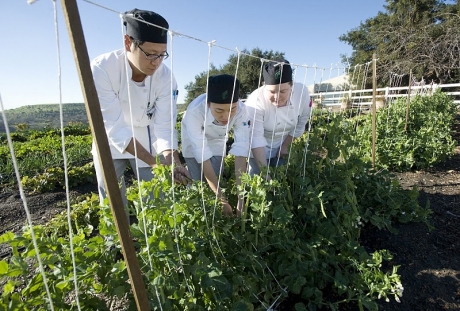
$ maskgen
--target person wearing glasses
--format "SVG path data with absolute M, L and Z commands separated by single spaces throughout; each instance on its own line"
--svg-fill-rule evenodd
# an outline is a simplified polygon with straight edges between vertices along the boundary
M 140 180 L 149 180 L 153 179 L 152 168 L 159 164 L 170 165 L 175 161 L 177 165 L 173 174 L 176 182 L 187 183 L 186 178 L 190 177 L 188 171 L 180 165 L 179 157 L 177 151 L 178 145 L 176 127 L 176 104 L 178 92 L 177 84 L 171 70 L 162 62 L 169 57 L 167 52 L 168 22 L 159 14 L 149 11 L 134 9 L 123 14 L 123 21 L 126 31 L 124 38 L 124 48 L 100 55 L 91 61 L 91 68 L 99 100 L 106 132 L 117 177 L 121 184 L 123 201 L 127 206 L 126 191 L 123 177 L 126 167 L 130 164 L 136 177 Z M 106 196 L 105 187 L 95 145 L 92 150 L 97 178 L 99 194 L 101 203 Z M 159 154 L 160 164 L 155 160 Z
M 256 174 L 260 174 L 261 169 L 268 166 L 277 167 L 281 165 L 286 164 L 290 146 L 294 139 L 301 136 L 304 132 L 311 113 L 311 105 L 310 96 L 307 87 L 301 83 L 293 83 L 292 69 L 288 61 L 284 59 L 277 59 L 279 60 L 266 62 L 263 67 L 263 74 L 264 84 L 250 94 L 245 103 L 247 107 L 250 119 L 253 120 L 253 129 L 251 147 L 252 154 L 249 160 L 249 172 L 251 175 Z M 272 178 L 267 173 L 267 179 Z
M 223 159 L 227 154 L 226 146 L 229 131 L 233 129 L 234 141 L 228 153 L 235 156 L 235 170 L 236 184 L 241 185 L 240 175 L 247 169 L 247 158 L 249 154 L 249 124 L 245 105 L 239 99 L 240 82 L 233 75 L 221 74 L 208 77 L 207 93 L 202 94 L 193 100 L 188 106 L 181 123 L 181 136 L 182 154 L 186 161 L 188 170 L 194 180 L 201 180 L 205 179 L 220 201 L 225 215 L 229 216 L 233 215 L 233 209 L 227 201 L 219 186 L 218 176 L 222 174 L 223 166 Z M 243 197 L 239 195 L 236 211 L 237 216 L 241 216 L 243 209 Z

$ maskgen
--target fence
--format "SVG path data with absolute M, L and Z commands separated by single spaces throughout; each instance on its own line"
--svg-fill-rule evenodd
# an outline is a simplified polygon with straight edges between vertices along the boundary
M 372 106 L 373 90 L 371 89 L 364 89 L 360 90 L 352 90 L 325 92 L 319 92 L 310 94 L 315 107 L 322 108 L 359 108 L 368 109 Z M 453 84 L 433 84 L 414 86 L 410 86 L 410 95 L 424 95 L 431 94 L 439 89 L 451 96 L 460 109 L 460 83 Z M 409 86 L 400 87 L 394 87 L 376 88 L 376 107 L 382 106 L 390 101 L 400 97 L 407 97 L 409 90 Z

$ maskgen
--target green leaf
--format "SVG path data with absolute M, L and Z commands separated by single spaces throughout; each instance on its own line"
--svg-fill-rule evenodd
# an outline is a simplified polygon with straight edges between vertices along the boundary
M 292 287 L 292 292 L 295 294 L 300 294 L 301 290 L 302 290 L 302 286 L 306 284 L 306 279 L 303 277 L 297 277 L 295 282 Z
M 287 211 L 282 204 L 278 204 L 274 206 L 273 211 L 273 216 L 275 220 L 279 221 L 284 224 L 285 224 L 292 218 L 292 214 Z
M 374 301 L 371 300 L 371 299 L 364 297 L 360 302 L 365 306 L 367 310 L 376 311 L 378 310 L 378 304 Z
M 254 310 L 254 306 L 250 303 L 241 300 L 235 303 L 234 303 L 231 310 L 234 311 L 252 311 Z
M 10 232 L 7 232 L 1 235 L 0 236 L 0 244 L 5 243 L 7 243 L 13 240 L 14 240 L 15 236 L 14 233 Z
M 6 276 L 11 277 L 15 277 L 23 274 L 23 270 L 19 268 L 13 268 L 13 269 L 10 267 L 6 275 Z
M 124 261 L 120 261 L 113 264 L 112 270 L 111 268 L 111 273 L 118 273 L 122 271 L 126 268 L 125 262 Z
M 3 275 L 7 273 L 8 271 L 8 264 L 7 262 L 2 260 L 1 262 L 0 260 L 0 275 Z
M 300 303 L 296 303 L 294 307 L 295 309 L 295 311 L 307 311 L 307 309 L 305 305 L 306 304 Z
M 126 294 L 127 290 L 127 288 L 123 286 L 119 286 L 114 289 L 114 293 L 117 297 L 121 298 Z
M 103 288 L 102 284 L 101 284 L 97 282 L 93 282 L 92 284 L 94 289 L 99 293 Z
M 61 290 L 65 289 L 67 286 L 68 288 L 69 282 L 68 280 L 63 280 L 65 281 L 58 282 L 56 285 L 57 288 Z
M 12 293 L 13 292 L 15 287 L 13 281 L 9 280 L 5 286 L 3 288 L 3 296 L 5 296 Z

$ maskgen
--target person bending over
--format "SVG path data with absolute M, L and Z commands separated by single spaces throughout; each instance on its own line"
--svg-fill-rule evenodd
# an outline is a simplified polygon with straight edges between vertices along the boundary
M 235 166 L 236 184 L 241 185 L 240 175 L 247 170 L 247 158 L 249 154 L 249 123 L 245 105 L 239 99 L 239 82 L 234 76 L 223 74 L 209 77 L 207 93 L 200 95 L 189 104 L 182 120 L 181 131 L 182 153 L 186 161 L 188 170 L 194 180 L 200 180 L 204 177 L 212 190 L 216 193 L 217 197 L 221 200 L 224 214 L 233 216 L 233 211 L 218 185 L 218 176 L 222 173 L 223 159 L 226 154 L 226 144 L 229 130 L 234 129 L 234 140 L 229 153 L 235 156 Z M 243 197 L 239 196 L 236 213 L 239 217 L 242 213 L 244 202 Z

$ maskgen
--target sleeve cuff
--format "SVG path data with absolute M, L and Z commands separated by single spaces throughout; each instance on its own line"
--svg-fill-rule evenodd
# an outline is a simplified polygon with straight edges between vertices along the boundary
M 234 143 L 231 148 L 229 152 L 231 154 L 235 156 L 248 157 L 249 155 L 249 147 L 247 143 L 241 144 Z
M 261 138 L 259 139 L 253 138 L 251 146 L 252 149 L 261 147 L 265 147 L 267 144 L 267 142 L 265 138 Z
M 131 131 L 125 130 L 127 131 L 119 131 L 116 136 L 117 138 L 116 140 L 112 139 L 109 137 L 110 144 L 121 153 L 125 153 L 128 145 L 132 138 L 132 134 Z M 124 139 L 122 138 L 120 137 L 124 137 Z
M 177 133 L 174 133 L 173 139 L 172 143 L 170 138 L 166 139 L 164 138 L 156 137 L 156 139 L 153 143 L 153 146 L 157 153 L 161 153 L 166 150 L 177 150 L 178 146 Z

